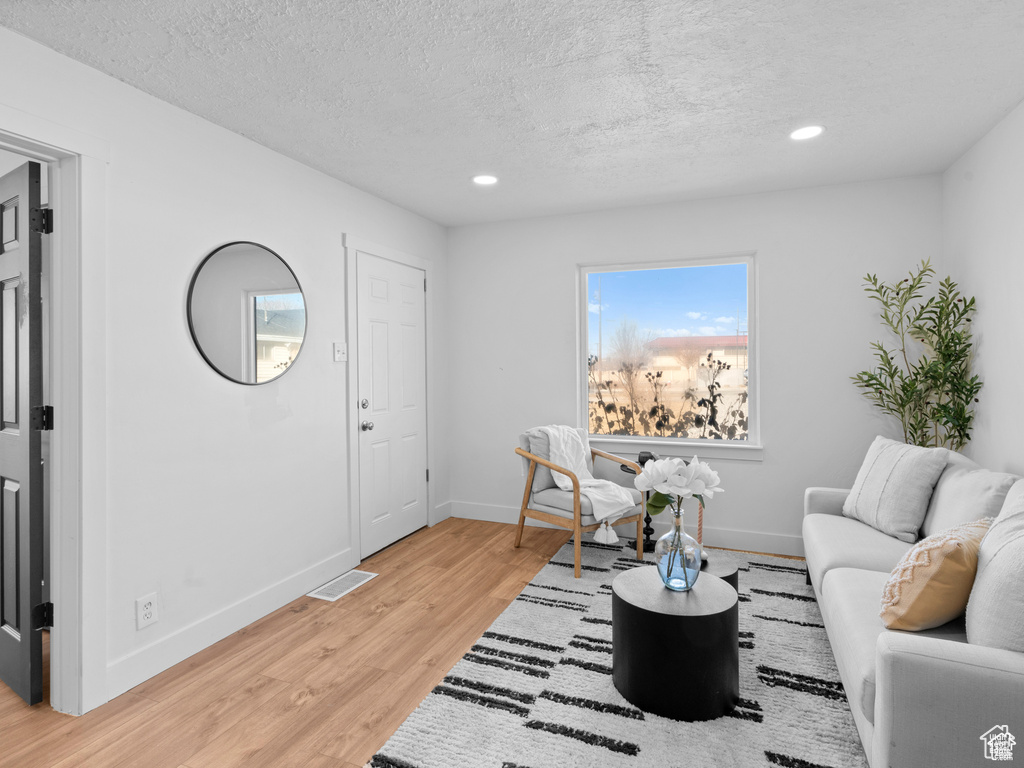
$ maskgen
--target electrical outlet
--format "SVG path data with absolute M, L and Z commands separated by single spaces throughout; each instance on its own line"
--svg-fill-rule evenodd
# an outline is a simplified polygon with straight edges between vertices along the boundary
M 156 622 L 158 618 L 157 601 L 157 593 L 151 593 L 136 600 L 136 609 L 137 631 L 145 627 Z
M 333 356 L 334 362 L 347 362 L 348 358 L 347 351 L 347 344 L 343 342 L 333 342 Z

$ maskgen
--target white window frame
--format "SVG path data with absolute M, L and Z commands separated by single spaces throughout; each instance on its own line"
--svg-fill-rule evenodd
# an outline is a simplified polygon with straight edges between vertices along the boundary
M 764 457 L 760 430 L 759 381 L 758 287 L 756 252 L 743 252 L 732 254 L 625 263 L 577 264 L 577 409 L 579 426 L 589 429 L 588 335 L 588 276 L 600 273 L 739 264 L 747 267 L 748 405 L 748 434 L 746 440 L 725 440 L 609 435 L 590 435 L 590 443 L 595 447 L 617 455 L 634 456 L 641 450 L 649 450 L 663 457 L 699 457 L 759 461 Z

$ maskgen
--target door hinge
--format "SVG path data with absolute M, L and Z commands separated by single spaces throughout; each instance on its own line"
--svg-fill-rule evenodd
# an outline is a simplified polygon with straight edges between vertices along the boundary
M 31 428 L 36 431 L 51 431 L 54 426 L 54 410 L 52 406 L 45 405 L 32 407 L 30 416 L 31 422 Z
M 53 213 L 52 209 L 44 208 L 32 208 L 30 214 L 30 231 L 43 234 L 51 234 L 53 231 Z
M 54 606 L 52 602 L 45 602 L 35 606 L 32 617 L 33 623 L 33 628 L 37 630 L 53 627 L 54 623 Z
M 427 281 L 425 277 L 423 285 L 424 287 L 424 292 L 428 291 L 427 290 Z
M 426 479 L 429 483 L 429 469 L 427 469 L 426 472 Z

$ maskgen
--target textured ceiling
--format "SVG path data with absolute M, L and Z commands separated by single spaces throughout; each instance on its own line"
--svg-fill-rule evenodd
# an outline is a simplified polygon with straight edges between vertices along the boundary
M 446 225 L 943 171 L 1024 97 L 1024 3 L 1020 0 L 739 0 L 157 0 L 0 0 L 1 24 L 141 89 L 345 181 Z M 823 138 L 800 144 L 788 140 L 789 131 L 809 122 L 827 126 Z M 485 190 L 472 186 L 468 177 L 483 172 L 498 174 L 501 183 Z

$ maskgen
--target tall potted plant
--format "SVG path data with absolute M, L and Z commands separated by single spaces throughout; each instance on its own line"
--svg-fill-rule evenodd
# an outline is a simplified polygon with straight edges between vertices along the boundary
M 878 341 L 872 343 L 878 365 L 872 369 L 859 372 L 851 378 L 882 411 L 899 418 L 906 443 L 922 446 L 940 446 L 959 451 L 970 441 L 976 398 L 983 384 L 979 377 L 971 374 L 973 346 L 970 324 L 975 308 L 975 297 L 962 297 L 956 282 L 947 277 L 940 283 L 937 295 L 923 298 L 935 272 L 929 261 L 924 259 L 918 269 L 897 283 L 880 282 L 875 274 L 865 275 L 865 290 L 880 306 L 881 319 L 895 337 L 896 345 L 891 350 Z

